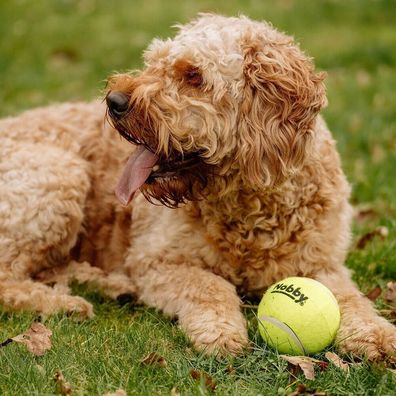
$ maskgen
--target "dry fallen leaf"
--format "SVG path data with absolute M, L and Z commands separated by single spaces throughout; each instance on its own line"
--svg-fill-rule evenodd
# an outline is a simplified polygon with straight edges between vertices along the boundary
M 66 380 L 61 371 L 57 371 L 54 376 L 55 383 L 59 393 L 64 396 L 71 396 L 73 393 L 70 385 Z
M 387 285 L 387 289 L 384 296 L 385 301 L 391 304 L 396 305 L 396 281 L 392 281 L 394 282 L 388 282 Z
M 337 367 L 345 371 L 348 371 L 349 369 L 349 364 L 345 362 L 336 354 L 332 352 L 326 352 L 325 355 L 326 358 Z
M 47 350 L 51 349 L 52 346 L 50 338 L 53 332 L 47 328 L 42 324 L 38 322 L 34 322 L 28 330 L 21 334 L 11 338 L 12 341 L 26 345 L 27 349 L 32 353 L 37 356 L 42 356 Z
M 381 239 L 385 239 L 388 236 L 389 232 L 388 228 L 384 226 L 380 226 L 373 230 L 373 231 L 369 232 L 361 237 L 358 241 L 357 244 L 357 248 L 360 249 L 364 249 L 365 247 L 373 238 L 377 236 L 381 237 Z
M 364 204 L 355 205 L 354 207 L 354 211 L 353 216 L 355 221 L 359 223 L 364 223 L 368 221 L 369 220 L 373 220 L 377 215 L 376 209 L 375 209 L 371 203 L 362 203 Z
M 307 379 L 312 380 L 315 378 L 315 374 L 314 369 L 315 365 L 319 366 L 322 369 L 327 367 L 327 363 L 307 356 L 296 356 L 280 355 L 282 358 L 294 366 L 300 367 L 304 375 Z
M 298 384 L 295 390 L 295 391 L 292 392 L 287 394 L 287 396 L 293 396 L 306 395 L 308 391 L 308 389 L 306 385 L 304 384 Z
M 372 301 L 375 302 L 380 295 L 381 295 L 382 291 L 382 289 L 378 286 L 373 289 L 368 293 L 366 295 L 367 298 Z
M 127 394 L 124 390 L 120 389 L 119 389 L 116 391 L 111 393 L 109 392 L 103 395 L 104 396 L 127 396 Z
M 217 386 L 216 382 L 210 375 L 205 372 L 199 370 L 193 369 L 190 372 L 191 377 L 195 380 L 199 381 L 203 381 L 206 387 L 207 388 L 213 391 L 214 391 Z
M 327 393 L 325 392 L 320 392 L 322 391 L 308 389 L 308 387 L 304 384 L 299 384 L 296 388 L 296 390 L 292 392 L 287 394 L 287 396 L 327 396 Z
M 158 366 L 162 368 L 165 368 L 167 365 L 167 361 L 161 356 L 156 352 L 152 352 L 150 353 L 142 359 L 141 358 L 141 363 L 148 365 Z

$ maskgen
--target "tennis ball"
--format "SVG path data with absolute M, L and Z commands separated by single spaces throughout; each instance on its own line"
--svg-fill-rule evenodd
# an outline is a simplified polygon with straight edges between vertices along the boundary
M 337 301 L 329 289 L 319 282 L 309 278 L 299 277 L 289 277 L 271 286 L 264 295 L 259 305 L 258 310 L 259 331 L 264 340 L 272 347 L 276 349 L 281 353 L 297 355 L 313 354 L 319 352 L 329 345 L 334 339 L 340 324 L 340 313 Z

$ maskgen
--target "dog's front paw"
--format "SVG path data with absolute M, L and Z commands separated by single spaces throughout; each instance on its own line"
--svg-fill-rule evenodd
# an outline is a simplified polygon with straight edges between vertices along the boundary
M 236 355 L 241 354 L 248 344 L 248 337 L 246 327 L 246 322 L 241 312 L 237 310 L 221 314 L 214 310 L 208 310 L 202 311 L 198 310 L 185 315 L 180 318 L 180 323 L 193 343 L 196 349 L 203 352 L 213 354 L 224 356 L 229 355 Z
M 93 308 L 92 304 L 91 304 L 81 297 L 77 296 L 67 296 L 63 296 L 62 306 L 61 309 L 68 314 L 72 315 L 76 315 L 78 318 L 83 320 L 91 318 L 94 316 Z
M 337 336 L 337 342 L 341 351 L 345 353 L 350 353 L 359 356 L 364 356 L 371 360 L 383 359 L 387 355 L 396 355 L 396 327 L 383 318 L 378 316 L 379 317 L 371 317 L 367 322 L 359 319 L 350 322 L 346 324 L 342 325 Z

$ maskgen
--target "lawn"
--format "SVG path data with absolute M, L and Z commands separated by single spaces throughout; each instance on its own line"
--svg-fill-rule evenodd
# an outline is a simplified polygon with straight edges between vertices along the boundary
M 290 0 L 273 1 L 255 0 L 194 1 L 158 0 L 9 0 L 0 2 L 0 116 L 12 115 L 28 108 L 61 101 L 88 100 L 100 96 L 107 76 L 115 72 L 141 67 L 141 52 L 154 36 L 165 37 L 174 34 L 171 25 L 177 22 L 186 22 L 199 11 L 214 11 L 229 15 L 242 13 L 257 19 L 268 19 L 278 28 L 294 35 L 308 54 L 314 57 L 318 68 L 328 72 L 327 83 L 329 105 L 324 114 L 337 140 L 345 171 L 353 187 L 352 201 L 359 210 L 354 226 L 354 243 L 347 261 L 356 282 L 365 294 L 378 285 L 384 290 L 387 282 L 396 278 L 396 2 L 391 0 L 352 0 L 348 1 Z M 221 395 L 286 395 L 295 391 L 300 384 L 329 395 L 391 395 L 396 393 L 396 376 L 380 363 L 370 364 L 364 361 L 345 372 L 330 365 L 325 370 L 317 370 L 315 381 L 306 380 L 302 374 L 293 370 L 275 353 L 268 349 L 259 337 L 253 309 L 245 308 L 253 349 L 240 358 L 219 360 L 196 353 L 176 324 L 151 309 L 127 304 L 122 306 L 105 298 L 98 292 L 89 288 L 79 287 L 74 290 L 94 303 L 96 312 L 95 319 L 79 323 L 75 319 L 62 316 L 41 319 L 53 333 L 53 347 L 42 357 L 34 357 L 21 345 L 12 343 L 0 349 L 0 395 L 51 395 L 57 392 L 53 378 L 56 371 L 60 369 L 76 395 L 99 395 L 122 388 L 130 395 L 170 395 L 173 388 L 173 394 L 192 395 L 214 394 Z M 0 310 L 0 342 L 25 330 L 37 317 L 31 314 L 9 313 Z M 386 238 L 375 237 L 359 249 L 356 243 L 361 237 L 380 226 L 390 231 Z M 141 361 L 152 351 L 164 358 L 167 364 L 145 364 Z M 196 380 L 190 371 L 207 373 L 211 380 Z M 389 308 L 381 296 L 375 302 L 379 309 Z M 320 353 L 316 358 L 325 359 Z

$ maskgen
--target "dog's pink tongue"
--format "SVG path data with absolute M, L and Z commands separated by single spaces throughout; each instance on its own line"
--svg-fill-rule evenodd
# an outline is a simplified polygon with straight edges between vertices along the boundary
M 132 199 L 135 192 L 142 186 L 149 176 L 153 167 L 158 160 L 158 156 L 145 148 L 144 146 L 139 146 L 136 150 L 130 157 L 125 167 L 115 190 L 115 193 L 118 199 L 123 205 L 127 205 Z

